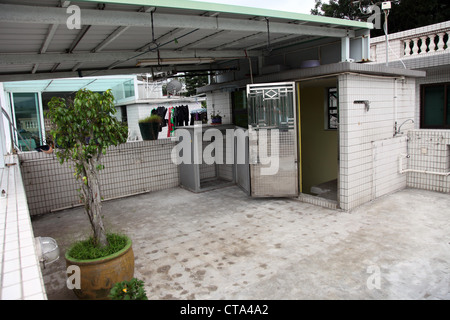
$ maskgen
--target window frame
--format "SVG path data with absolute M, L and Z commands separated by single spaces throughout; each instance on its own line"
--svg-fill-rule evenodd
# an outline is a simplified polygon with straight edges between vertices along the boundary
M 9 93 L 9 100 L 11 108 L 12 119 L 12 123 L 16 130 L 13 132 L 14 138 L 14 143 L 19 147 L 22 152 L 34 151 L 34 149 L 30 150 L 23 150 L 22 146 L 20 146 L 19 140 L 22 140 L 18 133 L 19 128 L 17 114 L 18 110 L 17 101 L 17 95 L 27 95 L 25 94 L 33 95 L 34 101 L 34 108 L 36 112 L 36 120 L 38 128 L 37 134 L 40 141 L 36 141 L 36 147 L 44 144 L 46 140 L 44 119 L 43 114 L 43 110 L 41 92 L 35 91 L 13 91 Z
M 450 116 L 448 112 L 448 107 L 450 95 L 448 94 L 450 89 L 450 82 L 444 82 L 440 83 L 420 84 L 420 129 L 450 129 L 450 124 L 448 124 L 448 120 Z M 443 117 L 444 117 L 443 125 L 439 125 L 435 126 L 431 125 L 425 125 L 425 89 L 428 87 L 435 87 L 437 86 L 444 86 L 444 113 Z
M 326 125 L 326 130 L 338 130 L 339 126 L 339 94 L 338 87 L 336 86 L 334 87 L 327 87 L 326 90 L 326 111 L 325 115 Z M 332 115 L 335 115 L 337 119 L 337 124 L 335 128 L 331 127 L 330 118 L 330 110 L 336 110 L 336 113 Z M 336 100 L 336 107 L 330 107 L 330 97 L 332 93 L 331 90 L 335 90 Z

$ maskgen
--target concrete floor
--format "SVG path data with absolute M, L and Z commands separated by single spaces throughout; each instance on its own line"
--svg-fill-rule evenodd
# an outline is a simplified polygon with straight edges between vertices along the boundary
M 349 213 L 331 210 L 288 199 L 251 199 L 237 187 L 233 186 L 197 194 L 178 188 L 105 202 L 103 207 L 106 225 L 109 230 L 124 232 L 132 238 L 135 257 L 135 277 L 145 281 L 148 299 L 281 299 L 285 300 L 316 299 L 450 299 L 450 195 L 414 189 L 406 189 L 364 205 Z M 66 272 L 63 254 L 70 243 L 89 234 L 89 222 L 80 207 L 34 218 L 32 222 L 35 236 L 48 236 L 56 239 L 61 249 L 61 259 L 42 270 L 48 299 L 76 299 L 75 295 L 65 286 Z

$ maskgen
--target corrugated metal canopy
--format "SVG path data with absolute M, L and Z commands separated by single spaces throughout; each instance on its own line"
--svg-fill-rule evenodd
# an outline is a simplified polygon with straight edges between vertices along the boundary
M 358 30 L 370 30 L 373 24 L 368 23 L 279 11 L 182 0 L 118 0 L 112 1 L 0 0 L 0 81 L 8 81 L 120 74 L 145 73 L 175 69 L 179 72 L 197 70 L 216 70 L 221 68 L 220 63 L 228 60 L 262 56 L 269 42 L 272 48 L 315 38 L 330 37 L 337 38 L 354 37 Z M 77 22 L 81 22 L 78 28 L 71 29 Z

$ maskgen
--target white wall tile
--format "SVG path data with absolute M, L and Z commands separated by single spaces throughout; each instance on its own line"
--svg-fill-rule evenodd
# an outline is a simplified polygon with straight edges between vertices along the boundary
M 405 97 L 415 91 L 413 80 L 405 82 L 397 81 L 397 98 L 394 103 L 394 79 L 361 75 L 349 75 L 339 76 L 339 93 L 340 123 L 344 124 L 340 128 L 340 206 L 345 210 L 349 210 L 363 203 L 383 194 L 406 186 L 406 177 L 399 176 L 395 173 L 398 166 L 397 158 L 389 155 L 405 152 L 406 148 L 406 140 L 402 141 L 393 138 L 395 121 L 414 117 L 414 108 L 411 107 L 410 98 Z M 369 111 L 365 110 L 365 106 L 361 104 L 355 104 L 354 100 L 368 100 L 370 104 Z M 394 175 L 388 179 L 382 172 L 387 170 Z M 396 103 L 397 109 L 393 108 Z M 376 143 L 383 140 L 383 143 Z
M 176 143 L 167 138 L 154 141 L 133 141 L 109 149 L 103 159 L 105 170 L 100 172 L 100 179 L 102 188 L 103 198 L 107 199 L 129 195 L 139 192 L 148 192 L 179 186 L 178 173 L 178 167 L 171 161 L 171 152 Z M 72 171 L 67 164 L 60 165 L 54 156 L 35 152 L 20 154 L 24 181 L 30 213 L 32 215 L 47 213 L 53 210 L 79 205 L 78 189 L 79 183 L 74 179 Z M 45 183 L 39 183 L 36 173 L 51 172 Z
M 412 130 L 408 132 L 408 153 L 410 157 L 405 163 L 404 169 L 409 169 L 418 170 L 439 172 L 443 173 L 450 172 L 450 130 Z M 407 175 L 407 185 L 410 187 L 442 192 L 450 192 L 450 176 L 442 176 L 424 173 L 409 172 Z
M 8 204 L 2 212 L 3 219 L 1 220 L 0 235 L 2 243 L 0 253 L 3 257 L 0 261 L 0 270 L 1 284 L 0 299 L 4 300 L 17 299 L 26 299 L 24 292 L 32 289 L 23 281 L 32 274 L 28 273 L 24 273 L 24 268 L 28 267 L 29 272 L 33 268 L 32 279 L 37 281 L 37 285 L 33 284 L 32 288 L 33 294 L 39 295 L 42 299 L 46 299 L 45 289 L 42 280 L 39 263 L 34 248 L 34 236 L 32 231 L 30 218 L 26 202 L 26 198 L 17 156 L 8 158 L 9 162 L 16 164 L 1 170 L 2 187 L 7 191 L 5 199 L 0 200 L 0 205 Z M 7 184 L 4 183 L 4 177 L 7 177 Z

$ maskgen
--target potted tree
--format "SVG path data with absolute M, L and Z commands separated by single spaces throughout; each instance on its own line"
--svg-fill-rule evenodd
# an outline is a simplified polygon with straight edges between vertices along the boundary
M 141 134 L 143 140 L 157 140 L 158 138 L 159 133 L 162 121 L 162 118 L 156 114 L 152 114 L 151 116 L 139 120 L 139 126 Z
M 80 183 L 80 197 L 91 226 L 93 234 L 89 239 L 76 243 L 67 251 L 65 256 L 67 265 L 77 265 L 80 269 L 80 286 L 74 289 L 75 294 L 81 299 L 106 299 L 113 284 L 118 282 L 132 279 L 134 274 L 134 256 L 130 239 L 126 236 L 106 233 L 102 217 L 101 191 L 98 174 L 104 167 L 101 163 L 102 157 L 110 146 L 126 142 L 128 129 L 113 116 L 116 110 L 113 103 L 114 97 L 109 89 L 102 94 L 83 89 L 76 93 L 73 101 L 54 96 L 48 104 L 49 108 L 47 115 L 53 125 L 51 132 L 56 146 L 56 154 L 61 164 L 70 161 L 73 165 L 74 175 Z
M 213 113 L 211 115 L 211 124 L 221 124 L 222 122 L 222 117 L 220 116 L 220 112 L 215 113 L 213 110 Z

